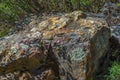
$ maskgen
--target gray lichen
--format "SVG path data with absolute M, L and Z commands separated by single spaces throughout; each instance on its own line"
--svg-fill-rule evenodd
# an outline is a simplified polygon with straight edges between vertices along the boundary
M 70 55 L 72 61 L 73 60 L 78 61 L 82 61 L 83 59 L 86 55 L 87 54 L 83 49 L 79 48 L 75 48 Z

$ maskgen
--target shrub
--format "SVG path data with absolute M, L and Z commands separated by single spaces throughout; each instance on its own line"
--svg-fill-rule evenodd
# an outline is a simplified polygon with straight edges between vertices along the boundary
M 109 70 L 109 75 L 107 76 L 107 80 L 120 80 L 120 64 L 117 62 L 113 62 L 111 68 Z
M 7 35 L 7 34 L 9 30 L 9 28 L 5 26 L 3 26 L 5 27 L 1 26 L 0 31 L 0 37 L 2 37 L 6 35 Z

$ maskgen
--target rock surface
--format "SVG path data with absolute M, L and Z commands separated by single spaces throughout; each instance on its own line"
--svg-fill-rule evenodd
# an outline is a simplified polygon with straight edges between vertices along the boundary
M 100 60 L 101 60 L 103 56 L 105 56 L 107 51 L 108 51 L 109 46 L 110 30 L 107 25 L 106 21 L 104 19 L 92 17 L 87 17 L 83 12 L 79 11 L 75 11 L 71 13 L 58 16 L 54 16 L 47 19 L 43 21 L 37 22 L 36 27 L 34 27 L 26 32 L 27 31 L 20 32 L 17 34 L 15 34 L 1 38 L 0 41 L 0 80 L 6 80 L 4 79 L 11 80 L 87 80 L 94 77 L 98 70 Z M 33 24 L 34 26 L 34 21 Z
M 112 36 L 115 40 L 116 38 L 116 40 L 120 45 L 120 25 L 116 25 L 111 27 Z
M 113 37 L 115 40 L 116 41 L 120 44 L 120 6 L 119 8 L 116 4 L 109 1 L 105 3 L 102 9 L 102 13 L 104 14 L 104 19 L 105 17 L 106 21 L 108 24 L 111 30 L 112 39 Z M 115 43 L 116 43 L 116 42 L 115 41 Z
M 104 5 L 102 9 L 101 10 L 104 15 L 104 19 L 105 17 L 107 24 L 108 22 L 109 27 L 117 25 L 120 25 L 120 6 L 119 8 L 116 4 L 109 1 L 107 1 Z

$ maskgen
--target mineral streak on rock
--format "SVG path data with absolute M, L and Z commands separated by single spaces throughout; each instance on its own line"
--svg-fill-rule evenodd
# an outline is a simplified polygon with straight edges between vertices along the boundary
M 110 30 L 107 25 L 106 21 L 104 19 L 98 18 L 87 17 L 83 12 L 79 11 L 76 11 L 71 13 L 60 16 L 52 17 L 37 24 L 38 26 L 34 28 L 27 32 L 28 33 L 24 32 L 18 34 L 14 34 L 10 36 L 3 37 L 0 41 L 0 73 L 2 78 L 1 79 L 3 78 L 2 74 L 6 75 L 10 73 L 15 76 L 14 72 L 20 71 L 21 73 L 16 80 L 23 78 L 26 73 L 27 77 L 24 78 L 35 80 L 38 78 L 41 80 L 71 80 L 86 80 L 90 78 L 95 76 L 95 72 L 96 74 L 98 69 L 100 59 L 105 55 L 109 47 Z M 27 73 L 25 72 L 28 71 Z

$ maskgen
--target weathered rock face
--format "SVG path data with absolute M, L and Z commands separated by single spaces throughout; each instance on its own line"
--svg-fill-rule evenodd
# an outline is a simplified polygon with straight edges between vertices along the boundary
M 116 4 L 109 1 L 107 2 L 106 2 L 101 10 L 104 15 L 104 19 L 105 17 L 107 24 L 108 22 L 109 27 L 117 25 L 120 25 L 120 6 L 119 8 Z
M 102 9 L 101 8 L 103 15 L 104 13 L 104 18 L 105 18 L 107 23 L 108 23 L 111 30 L 112 38 L 114 38 L 115 42 L 117 41 L 117 43 L 120 43 L 120 6 L 119 8 L 116 4 L 109 1 L 105 3 Z
M 79 11 L 76 11 L 69 14 L 61 15 L 63 16 L 52 17 L 39 23 L 37 27 L 32 28 L 28 33 L 24 32 L 5 37 L 0 40 L 0 58 L 1 56 L 0 65 L 0 69 L 1 79 L 2 79 L 7 76 L 2 76 L 3 74 L 7 74 L 6 75 L 11 73 L 11 77 L 9 78 L 14 78 L 17 80 L 22 80 L 26 79 L 37 80 L 38 77 L 41 80 L 71 80 L 86 80 L 91 78 L 94 77 L 97 72 L 99 64 L 99 62 L 106 53 L 109 47 L 110 30 L 107 26 L 106 22 L 102 19 L 98 18 L 87 17 L 83 12 Z M 17 73 L 17 78 L 16 76 Z
M 120 45 L 120 25 L 114 25 L 116 26 L 112 26 L 111 28 L 112 36 L 115 38 L 113 39 L 117 39 L 116 40 Z

